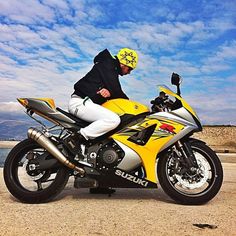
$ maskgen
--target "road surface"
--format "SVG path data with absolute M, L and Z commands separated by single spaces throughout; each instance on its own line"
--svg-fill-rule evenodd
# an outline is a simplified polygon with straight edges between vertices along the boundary
M 11 197 L 4 184 L 1 176 L 0 181 L 0 235 L 8 236 L 21 235 L 80 235 L 143 235 L 182 235 L 212 235 L 217 236 L 228 235 L 226 236 L 236 235 L 236 163 L 223 163 L 224 173 L 224 182 L 220 192 L 214 199 L 205 205 L 199 206 L 187 206 L 179 205 L 166 196 L 162 189 L 155 190 L 117 189 L 116 193 L 110 197 L 106 195 L 93 195 L 89 194 L 87 189 L 73 189 L 69 184 L 59 197 L 54 201 L 46 204 L 34 205 L 20 203 Z M 206 228 L 200 228 L 195 225 L 201 224 L 205 224 Z M 0 173 L 2 177 L 2 169 Z

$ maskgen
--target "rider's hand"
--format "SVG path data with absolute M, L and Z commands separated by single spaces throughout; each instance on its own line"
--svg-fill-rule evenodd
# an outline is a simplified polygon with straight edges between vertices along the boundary
M 97 92 L 97 94 L 101 94 L 102 97 L 107 98 L 111 96 L 110 92 L 108 92 L 110 91 L 105 88 L 103 88 Z

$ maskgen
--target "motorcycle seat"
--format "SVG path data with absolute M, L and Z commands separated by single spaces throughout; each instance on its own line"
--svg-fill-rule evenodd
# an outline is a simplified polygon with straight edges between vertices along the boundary
M 82 128 L 88 126 L 90 123 L 83 120 L 75 116 L 70 113 L 65 111 L 62 109 L 58 107 L 55 109 L 60 112 L 76 122 L 76 124 Z

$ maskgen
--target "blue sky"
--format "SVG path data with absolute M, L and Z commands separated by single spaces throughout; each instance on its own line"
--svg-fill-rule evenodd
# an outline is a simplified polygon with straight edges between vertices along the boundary
M 16 97 L 51 97 L 55 99 L 57 106 L 66 109 L 74 83 L 92 68 L 93 58 L 98 52 L 106 48 L 114 55 L 123 47 L 129 47 L 137 50 L 139 57 L 138 67 L 128 76 L 122 77 L 120 81 L 124 90 L 131 99 L 149 105 L 149 101 L 157 95 L 156 84 L 165 84 L 169 85 L 171 72 L 179 73 L 184 79 L 182 86 L 182 95 L 195 109 L 204 124 L 236 124 L 236 4 L 236 0 L 227 1 L 211 0 L 187 0 L 183 1 L 157 0 L 130 1 L 86 0 L 71 1 L 67 0 L 9 0 L 0 2 L 0 115 L 7 112 L 17 114 L 22 114 L 22 107 L 16 102 Z

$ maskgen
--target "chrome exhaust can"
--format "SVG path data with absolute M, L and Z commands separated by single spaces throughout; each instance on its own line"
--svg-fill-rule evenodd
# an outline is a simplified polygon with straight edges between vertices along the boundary
M 70 162 L 62 153 L 53 143 L 50 139 L 46 137 L 43 133 L 35 128 L 29 128 L 27 133 L 29 138 L 34 140 L 35 141 L 41 146 L 44 148 L 54 157 L 60 162 L 71 169 L 75 170 L 76 171 L 80 174 L 83 175 L 85 174 L 85 170 L 84 169 L 77 166 Z

